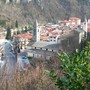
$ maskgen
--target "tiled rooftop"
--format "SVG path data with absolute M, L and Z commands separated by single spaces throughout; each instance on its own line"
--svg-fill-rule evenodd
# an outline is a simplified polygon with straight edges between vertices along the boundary
M 17 35 L 14 36 L 17 37 L 28 39 L 32 39 L 32 35 L 28 34 L 19 34 Z

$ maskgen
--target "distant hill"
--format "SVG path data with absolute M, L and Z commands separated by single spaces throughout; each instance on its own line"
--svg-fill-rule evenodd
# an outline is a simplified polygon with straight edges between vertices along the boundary
M 32 0 L 28 3 L 16 4 L 15 3 L 7 4 L 0 4 L 0 20 L 4 20 L 9 24 L 14 24 L 17 19 L 18 21 L 21 25 L 29 23 L 35 20 L 36 19 L 37 19 L 42 22 L 48 21 L 52 21 L 55 22 L 57 20 L 64 19 L 68 19 L 70 17 L 75 17 L 73 16 L 80 17 L 83 21 L 84 19 L 84 17 L 87 16 L 87 18 L 90 18 L 90 0 Z

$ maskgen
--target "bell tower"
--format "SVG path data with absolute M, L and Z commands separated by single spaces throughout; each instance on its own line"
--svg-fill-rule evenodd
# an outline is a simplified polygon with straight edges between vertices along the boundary
M 33 33 L 33 41 L 35 42 L 39 42 L 40 40 L 40 27 L 37 21 L 36 19 L 34 28 Z

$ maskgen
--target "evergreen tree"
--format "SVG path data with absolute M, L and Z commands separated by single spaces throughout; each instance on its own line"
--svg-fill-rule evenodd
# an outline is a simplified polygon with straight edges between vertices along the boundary
M 20 31 L 17 31 L 17 34 L 20 34 Z
M 22 29 L 21 33 L 24 33 L 25 32 L 23 28 Z
M 15 26 L 17 29 L 18 27 L 18 21 L 16 19 Z
M 34 28 L 33 27 L 32 25 L 29 25 L 29 29 L 30 31 Z
M 17 35 L 16 31 L 15 33 L 14 31 L 13 35 Z
M 28 29 L 25 25 L 25 32 L 29 31 L 28 30 Z
M 11 30 L 8 26 L 7 30 L 6 39 L 10 40 L 11 38 Z

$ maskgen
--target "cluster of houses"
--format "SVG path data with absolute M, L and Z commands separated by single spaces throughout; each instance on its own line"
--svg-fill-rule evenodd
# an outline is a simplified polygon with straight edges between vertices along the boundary
M 18 40 L 20 46 L 21 46 L 26 49 L 26 47 L 29 53 L 30 51 L 31 50 L 33 57 L 35 53 L 36 57 L 38 56 L 42 56 L 41 54 L 45 55 L 45 53 L 55 53 L 53 52 L 58 53 L 60 51 L 64 51 L 68 53 L 73 51 L 78 48 L 79 50 L 80 46 L 80 45 L 82 41 L 82 40 L 87 38 L 87 35 L 90 31 L 90 19 L 87 20 L 86 17 L 84 22 L 81 22 L 81 19 L 76 17 L 73 17 L 68 20 L 59 21 L 57 24 L 49 23 L 42 25 L 40 25 L 37 21 L 37 19 L 35 25 L 35 26 L 33 30 L 27 33 L 23 34 L 14 35 L 13 38 L 14 40 Z M 33 42 L 32 46 L 30 43 L 32 43 Z M 38 54 L 40 55 L 37 55 Z M 51 54 L 50 55 L 51 57 Z

